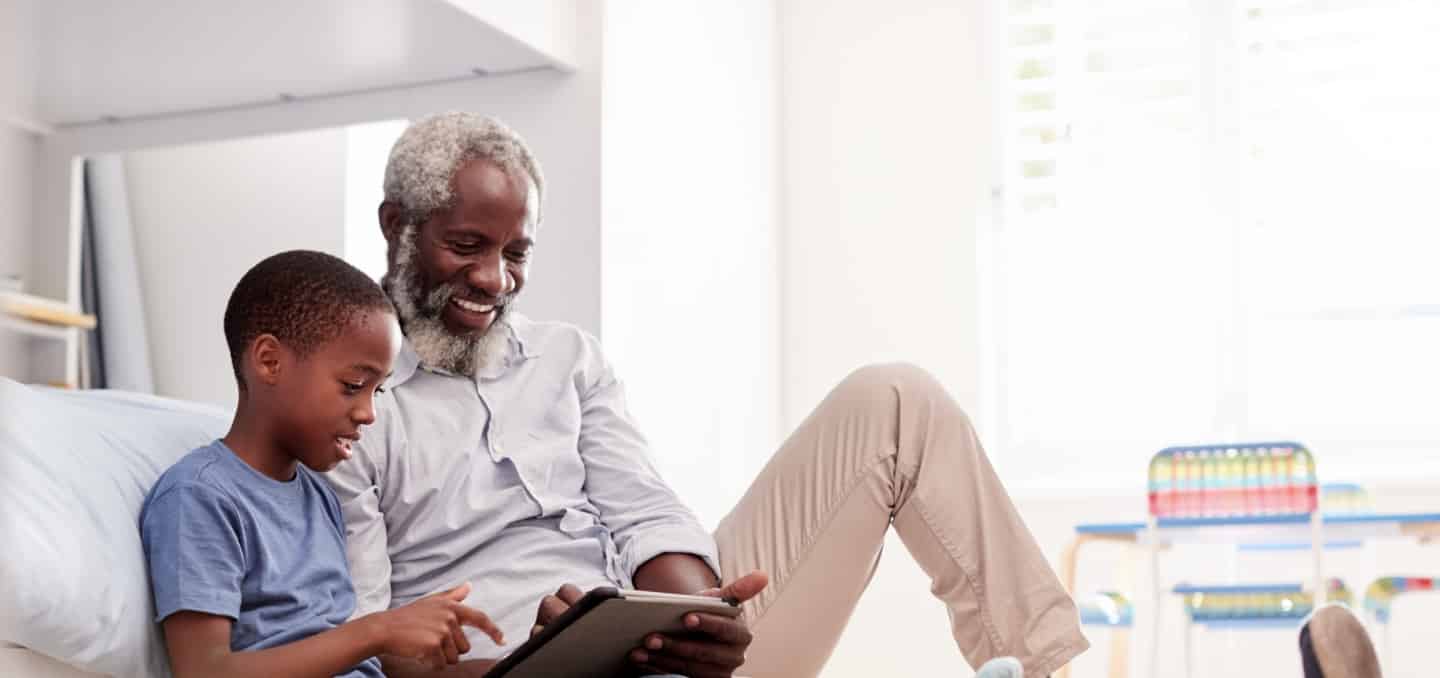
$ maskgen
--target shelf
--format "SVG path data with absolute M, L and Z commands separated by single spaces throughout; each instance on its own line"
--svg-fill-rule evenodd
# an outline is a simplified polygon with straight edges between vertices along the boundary
M 33 321 L 4 314 L 0 314 L 0 329 L 7 333 L 12 332 L 34 338 L 52 339 L 64 341 L 69 340 L 77 336 L 79 328 L 55 325 Z

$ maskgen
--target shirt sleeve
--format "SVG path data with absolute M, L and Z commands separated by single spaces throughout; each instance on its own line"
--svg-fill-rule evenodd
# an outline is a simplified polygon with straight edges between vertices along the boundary
M 142 540 L 146 554 L 158 623 L 178 611 L 194 611 L 237 619 L 241 603 L 241 586 L 247 566 L 244 545 L 243 519 L 237 505 L 219 490 L 196 483 L 184 483 L 173 487 L 156 497 L 148 508 L 141 526 Z
M 622 569 L 632 580 L 639 567 L 657 556 L 667 553 L 685 553 L 700 557 L 720 578 L 716 543 L 691 511 L 660 476 L 652 461 L 647 443 L 628 412 L 623 386 L 608 363 L 599 355 L 597 342 L 590 338 L 589 352 L 595 364 L 594 377 L 581 394 L 581 423 L 579 449 L 586 472 L 586 492 L 615 541 Z
M 365 432 L 353 448 L 354 454 L 324 475 L 334 490 L 339 501 L 345 525 L 347 560 L 357 603 L 351 619 L 389 609 L 391 599 L 391 563 L 388 552 L 388 533 L 380 500 L 383 463 L 395 441 L 391 431 L 393 417 L 377 410 L 378 424 Z

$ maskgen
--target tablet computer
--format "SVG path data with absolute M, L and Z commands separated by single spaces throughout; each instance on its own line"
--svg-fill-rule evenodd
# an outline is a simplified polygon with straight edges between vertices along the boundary
M 600 587 L 589 592 L 535 636 L 529 639 L 485 674 L 485 678 L 546 678 L 558 676 L 577 678 L 612 678 L 625 672 L 629 666 L 628 652 L 640 646 L 649 633 L 688 633 L 682 622 L 687 613 L 702 612 L 735 618 L 741 613 L 739 608 L 719 598 Z

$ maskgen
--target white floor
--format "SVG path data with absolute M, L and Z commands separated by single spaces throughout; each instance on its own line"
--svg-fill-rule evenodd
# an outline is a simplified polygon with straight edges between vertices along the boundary
M 854 678 L 877 676 L 972 676 L 951 642 L 944 610 L 928 593 L 928 580 L 905 556 L 903 544 L 892 537 L 874 580 L 824 674 L 824 678 Z M 1197 676 L 1300 678 L 1301 674 L 1294 631 L 1267 630 L 1248 632 L 1197 632 Z M 1240 572 L 1240 579 L 1257 582 L 1299 580 L 1309 570 L 1304 554 L 1255 553 L 1236 555 L 1232 547 L 1180 547 L 1166 554 L 1162 563 L 1167 581 L 1222 582 Z M 1138 494 L 1132 498 L 1103 498 L 1054 500 L 1022 499 L 1018 505 L 1047 555 L 1056 560 L 1066 544 L 1077 517 L 1085 522 L 1142 520 L 1144 503 Z M 1386 541 L 1362 548 L 1328 553 L 1328 574 L 1342 577 L 1359 600 L 1365 586 L 1377 575 L 1440 576 L 1440 544 L 1422 546 L 1412 542 Z M 1440 616 L 1440 593 L 1399 599 L 1391 632 L 1393 665 L 1386 667 L 1386 678 L 1433 676 L 1433 629 Z M 1078 588 L 1082 591 L 1124 587 L 1126 552 L 1121 547 L 1099 546 L 1086 551 L 1078 572 Z M 1180 603 L 1175 599 L 1163 619 L 1161 676 L 1182 676 Z M 1074 663 L 1072 678 L 1105 678 L 1108 665 L 1109 638 L 1105 629 L 1087 629 L 1093 648 Z M 1377 511 L 1440 511 L 1440 491 L 1431 495 L 1414 490 L 1375 498 Z M 1143 676 L 1137 646 L 1131 676 Z M 1145 567 L 1136 559 L 1135 571 L 1143 577 Z

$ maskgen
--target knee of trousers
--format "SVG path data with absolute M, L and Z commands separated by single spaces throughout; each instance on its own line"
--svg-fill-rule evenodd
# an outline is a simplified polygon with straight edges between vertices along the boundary
M 879 419 L 900 427 L 902 420 L 927 421 L 932 425 L 939 423 L 953 431 L 974 437 L 974 425 L 968 415 L 929 371 L 910 363 L 867 364 L 854 371 L 835 388 L 832 397 L 841 408 L 851 416 Z M 921 418 L 907 417 L 906 410 Z
M 835 394 L 843 401 L 869 408 L 873 408 L 882 413 L 894 414 L 899 406 L 907 404 L 940 403 L 963 416 L 964 412 L 954 402 L 952 397 L 929 371 L 910 363 L 886 363 L 867 365 L 853 371 L 835 389 Z

